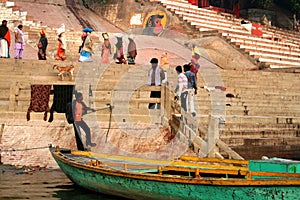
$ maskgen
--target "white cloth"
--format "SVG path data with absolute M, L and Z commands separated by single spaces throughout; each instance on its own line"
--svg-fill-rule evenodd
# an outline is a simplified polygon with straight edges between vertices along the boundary
M 8 44 L 6 40 L 4 39 L 0 39 L 0 57 L 2 57 L 7 58 L 8 56 Z
M 158 66 L 157 65 L 155 72 L 155 86 L 157 86 L 161 85 L 161 75 L 160 77 L 161 68 Z M 151 85 L 152 73 L 153 73 L 153 69 L 152 66 L 149 70 L 148 75 L 148 85 Z
M 187 102 L 188 100 L 187 110 L 191 112 L 191 113 L 195 113 L 194 100 L 195 92 L 194 94 L 194 89 L 188 89 L 188 96 L 187 100 L 188 98 Z
M 65 32 L 65 26 L 63 23 L 60 28 L 57 29 L 57 35 L 61 35 L 60 34 Z
M 252 27 L 252 23 L 248 23 L 246 24 L 241 24 L 242 27 L 250 33 L 251 33 Z
M 185 77 L 184 73 L 180 73 L 178 76 L 178 84 L 175 90 L 176 96 L 180 96 L 183 92 L 187 91 L 188 85 L 188 80 L 186 76 Z
M 23 31 L 18 28 L 17 28 L 13 31 L 16 33 L 18 33 L 22 40 L 21 44 L 22 44 L 23 47 L 25 44 L 25 39 Z
M 62 44 L 61 48 L 65 50 L 67 49 L 67 45 L 65 33 L 61 34 L 61 35 L 60 39 L 62 43 Z

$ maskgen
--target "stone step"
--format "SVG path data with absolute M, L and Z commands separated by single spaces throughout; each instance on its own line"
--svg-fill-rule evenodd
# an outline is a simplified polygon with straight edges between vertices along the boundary
M 290 119 L 292 119 L 292 123 L 298 124 L 299 122 L 300 124 L 300 120 L 299 116 L 289 116 L 285 115 L 281 116 L 256 116 L 230 115 L 226 115 L 225 117 L 226 125 L 227 123 L 232 124 L 238 124 L 236 125 L 242 124 L 246 124 L 253 123 L 254 125 L 267 124 L 277 124 L 279 123 L 286 124 L 290 123 Z
M 290 119 L 281 119 L 281 121 L 271 123 L 261 124 L 245 123 L 241 124 L 231 123 L 227 122 L 222 128 L 223 131 L 233 131 L 242 129 L 245 130 L 253 130 L 258 129 L 256 130 L 263 129 L 270 129 L 270 130 L 283 128 L 286 129 L 296 130 L 300 129 L 300 124 L 296 123 L 290 123 Z
M 275 128 L 272 130 L 268 129 L 264 129 L 258 130 L 259 129 L 247 130 L 241 128 L 241 129 L 236 131 L 222 130 L 221 135 L 222 133 L 222 139 L 229 139 L 227 138 L 233 139 L 233 138 L 237 139 L 242 138 L 246 139 L 251 138 L 265 138 L 278 137 L 282 138 L 289 137 L 299 137 L 300 135 L 300 130 L 289 130 L 282 128 L 281 130 L 279 127 L 276 131 Z
M 279 145 L 298 145 L 299 147 L 300 137 L 277 137 L 279 138 L 274 137 L 270 137 L 268 138 L 259 138 L 261 139 L 255 138 L 252 139 L 248 138 L 249 139 L 234 138 L 222 139 L 221 137 L 222 141 L 223 141 L 231 147 L 240 146 L 261 146 L 263 147 L 268 146 L 272 146 L 275 148 Z
M 151 115 L 141 115 L 136 114 L 128 116 L 120 115 L 114 115 L 112 118 L 113 123 L 116 119 L 119 122 L 128 122 L 130 121 L 136 123 L 157 123 L 157 119 L 155 119 L 157 114 L 154 114 L 152 118 Z M 7 119 L 22 120 L 27 121 L 26 116 L 27 112 L 18 112 L 14 111 L 12 112 L 4 112 L 0 113 L 0 118 L 9 120 Z M 88 116 L 84 116 L 85 121 L 88 123 L 97 121 L 102 122 L 108 122 L 110 118 L 110 117 L 109 113 L 105 114 L 101 113 L 97 114 L 99 113 Z M 44 116 L 44 112 L 30 112 L 30 120 L 43 120 Z M 67 122 L 66 121 L 65 114 L 59 113 L 54 113 L 54 120 L 63 121 Z M 48 120 L 50 115 L 48 112 L 47 119 Z

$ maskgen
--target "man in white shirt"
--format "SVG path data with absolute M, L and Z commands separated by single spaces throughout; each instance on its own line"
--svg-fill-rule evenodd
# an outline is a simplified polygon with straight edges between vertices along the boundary
M 151 63 L 151 67 L 148 72 L 148 85 L 151 86 L 160 86 L 162 82 L 165 78 L 165 74 L 161 67 L 158 64 L 158 59 L 156 58 L 152 58 L 150 62 Z M 161 92 L 159 91 L 151 91 L 150 98 L 161 98 Z M 150 103 L 148 107 L 150 109 L 154 109 L 155 107 L 155 103 Z M 157 109 L 160 109 L 160 104 L 157 104 Z
M 187 111 L 187 107 L 188 87 L 188 80 L 185 74 L 183 73 L 182 68 L 181 66 L 177 66 L 176 69 L 176 71 L 178 75 L 178 84 L 175 89 L 175 95 L 174 99 L 176 100 L 180 99 L 181 105 L 181 106 L 186 113 Z

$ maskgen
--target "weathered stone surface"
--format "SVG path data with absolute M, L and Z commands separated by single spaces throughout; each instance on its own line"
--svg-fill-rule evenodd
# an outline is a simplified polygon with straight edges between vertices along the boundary
M 259 158 L 261 154 L 276 155 L 276 153 L 287 152 L 289 156 L 294 149 L 299 149 L 299 145 L 292 143 L 293 137 L 299 137 L 299 95 L 298 86 L 299 74 L 288 74 L 277 72 L 247 71 L 254 68 L 252 63 L 243 55 L 218 37 L 208 37 L 196 40 L 180 34 L 193 30 L 184 25 L 179 18 L 173 16 L 166 10 L 169 19 L 169 28 L 172 32 L 165 32 L 164 38 L 140 36 L 135 38 L 139 49 L 136 61 L 137 66 L 119 65 L 111 65 L 101 76 L 99 85 L 95 86 L 99 92 L 93 94 L 98 107 L 104 106 L 111 101 L 112 94 L 119 89 L 118 84 L 125 89 L 137 83 L 129 77 L 135 77 L 145 83 L 150 58 L 159 57 L 163 51 L 167 51 L 171 67 L 167 70 L 169 83 L 172 90 L 177 83 L 177 78 L 173 67 L 190 61 L 191 53 L 191 44 L 199 45 L 202 55 L 198 80 L 198 86 L 213 86 L 221 84 L 227 88 L 227 92 L 222 92 L 223 96 L 227 93 L 231 93 L 236 97 L 229 100 L 212 99 L 216 91 L 209 91 L 199 88 L 196 98 L 196 108 L 201 124 L 201 136 L 206 137 L 207 115 L 211 114 L 212 104 L 219 104 L 224 107 L 229 104 L 226 108 L 226 122 L 223 130 L 226 143 L 233 146 L 236 150 L 246 158 Z M 30 84 L 36 83 L 67 84 L 75 84 L 71 81 L 60 81 L 57 77 L 57 72 L 52 69 L 53 64 L 67 65 L 71 64 L 75 65 L 75 73 L 82 64 L 76 62 L 78 55 L 78 46 L 81 42 L 80 36 L 82 28 L 75 16 L 63 6 L 53 5 L 57 3 L 41 4 L 16 1 L 17 4 L 38 22 L 42 17 L 43 25 L 48 25 L 46 30 L 49 41 L 49 61 L 37 61 L 35 45 L 38 39 L 39 26 L 32 25 L 26 32 L 30 45 L 26 45 L 23 60 L 5 59 L 0 60 L 1 81 L 0 104 L 1 111 L 0 116 L 1 127 L 0 132 L 0 144 L 2 160 L 5 164 L 26 165 L 55 166 L 54 162 L 51 158 L 47 148 L 33 150 L 17 151 L 21 149 L 28 149 L 36 147 L 45 147 L 51 142 L 55 145 L 76 149 L 72 126 L 66 124 L 63 114 L 55 115 L 55 121 L 50 124 L 41 120 L 43 114 L 32 113 L 32 121 L 25 122 L 25 115 L 30 101 Z M 128 134 L 113 124 L 106 141 L 109 113 L 105 111 L 97 114 L 97 119 L 105 123 L 100 125 L 103 131 L 98 133 L 99 127 L 91 122 L 92 138 L 97 144 L 93 151 L 134 155 L 140 153 L 148 156 L 155 151 L 158 159 L 166 159 L 183 149 L 187 146 L 174 144 L 169 146 L 169 132 L 162 130 L 157 130 L 152 136 L 145 128 L 145 124 L 139 124 L 138 128 L 131 127 L 130 131 L 137 134 Z M 125 30 L 132 28 L 128 26 L 128 11 L 150 11 L 163 8 L 152 3 L 146 10 L 134 1 L 114 1 L 112 4 L 103 7 L 100 13 L 107 16 L 106 20 L 81 7 L 79 11 L 81 15 L 86 17 L 100 31 L 109 31 L 111 38 L 111 44 L 116 43 L 112 33 L 122 31 L 109 23 L 113 23 Z M 56 28 L 65 23 L 67 28 L 68 38 L 70 44 L 67 53 L 71 58 L 64 62 L 52 61 L 57 47 Z M 148 122 L 156 116 L 150 116 L 146 104 L 140 104 L 140 108 L 134 104 L 130 104 L 131 116 L 134 122 Z M 272 141 L 279 141 L 286 136 L 281 130 L 287 130 L 289 127 L 272 126 L 276 121 L 280 123 L 293 124 L 297 127 L 288 134 L 292 137 L 283 144 L 276 146 L 276 151 L 272 151 Z M 96 46 L 95 66 L 99 60 L 101 43 L 101 32 L 94 32 Z M 264 149 L 256 150 L 252 157 L 248 153 L 252 149 L 266 144 L 269 145 Z M 215 66 L 208 61 L 218 63 L 224 70 L 210 70 Z M 265 143 L 261 143 L 259 137 L 269 135 Z M 256 128 L 256 125 L 264 123 L 270 126 Z M 261 132 L 271 127 L 276 130 Z M 143 93 L 140 97 L 147 98 L 147 93 Z M 249 130 L 248 122 L 254 128 Z M 245 112 L 246 105 L 248 116 L 244 116 Z M 167 151 L 163 150 L 168 147 Z
M 1 135 L 2 135 L 0 143 L 1 155 L 1 161 L 3 164 L 20 165 L 32 166 L 49 167 L 57 167 L 47 147 L 51 144 L 57 146 L 74 149 L 76 148 L 75 143 L 75 139 L 73 131 L 73 127 L 61 121 L 54 121 L 51 123 L 39 120 L 30 121 L 20 120 L 5 120 L 1 119 Z

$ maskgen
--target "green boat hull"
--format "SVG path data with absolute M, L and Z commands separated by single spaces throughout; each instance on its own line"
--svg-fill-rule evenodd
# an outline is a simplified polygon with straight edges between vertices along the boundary
M 129 178 L 125 176 L 115 176 L 103 173 L 96 172 L 91 170 L 71 165 L 55 158 L 58 164 L 67 177 L 76 184 L 84 188 L 97 192 L 119 196 L 131 199 L 148 199 L 146 200 L 155 199 L 161 200 L 174 199 L 187 199 L 191 200 L 195 199 L 208 200 L 214 199 L 215 200 L 221 199 L 234 200 L 246 200 L 273 199 L 290 200 L 299 199 L 300 195 L 300 191 L 298 186 L 291 186 L 287 185 L 283 186 L 235 186 L 229 185 L 225 186 L 215 185 L 206 185 L 165 182 L 142 179 Z

